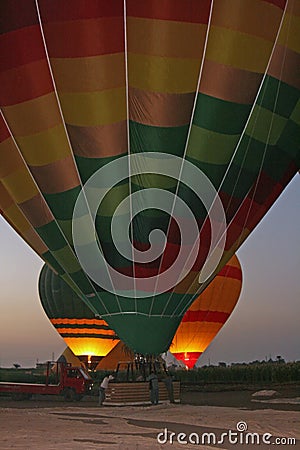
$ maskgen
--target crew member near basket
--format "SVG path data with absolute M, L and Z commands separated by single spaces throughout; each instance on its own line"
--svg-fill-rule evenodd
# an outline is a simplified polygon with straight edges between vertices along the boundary
M 150 397 L 151 403 L 155 405 L 157 405 L 159 401 L 159 389 L 158 378 L 156 374 L 152 371 L 148 377 L 147 376 L 147 381 L 149 381 Z
M 109 382 L 115 379 L 114 378 L 111 374 L 109 375 L 107 375 L 102 381 L 99 387 L 99 400 L 98 405 L 101 406 L 105 400 L 106 396 L 106 391 L 109 385 Z

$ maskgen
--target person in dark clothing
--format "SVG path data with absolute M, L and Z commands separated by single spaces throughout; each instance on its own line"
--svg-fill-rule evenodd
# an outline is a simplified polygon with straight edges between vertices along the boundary
M 147 376 L 147 381 L 149 381 L 150 395 L 150 399 L 152 404 L 158 404 L 159 400 L 159 390 L 158 379 L 157 375 L 153 372 L 152 371 L 148 377 Z
M 164 378 L 161 380 L 163 381 L 165 385 L 167 390 L 170 403 L 175 403 L 174 398 L 173 381 L 172 376 L 168 373 L 166 373 Z

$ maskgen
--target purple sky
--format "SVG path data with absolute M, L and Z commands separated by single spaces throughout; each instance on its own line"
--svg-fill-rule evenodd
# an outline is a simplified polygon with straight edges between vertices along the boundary
M 251 361 L 280 355 L 288 361 L 300 360 L 300 329 L 299 325 L 300 309 L 300 240 L 299 236 L 300 224 L 300 176 L 296 175 L 277 202 L 238 252 L 244 278 L 242 292 L 237 306 L 230 318 L 214 341 L 203 355 L 200 364 L 215 364 L 220 361 L 231 362 Z M 40 305 L 37 289 L 38 275 L 43 263 L 1 217 L 0 220 L 0 240 L 1 244 L 0 261 L 1 292 L 0 297 L 1 310 L 0 321 L 0 367 L 10 367 L 14 362 L 26 367 L 34 366 L 37 360 L 44 361 L 52 358 L 52 352 L 56 359 L 65 348 L 64 342 L 53 328 Z

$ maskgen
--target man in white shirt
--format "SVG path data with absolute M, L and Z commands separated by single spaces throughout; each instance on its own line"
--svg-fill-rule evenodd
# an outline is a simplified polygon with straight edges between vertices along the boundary
M 99 387 L 99 400 L 98 404 L 100 407 L 103 403 L 106 397 L 106 389 L 108 388 L 109 384 L 110 381 L 114 379 L 115 378 L 111 375 L 107 375 L 102 381 Z

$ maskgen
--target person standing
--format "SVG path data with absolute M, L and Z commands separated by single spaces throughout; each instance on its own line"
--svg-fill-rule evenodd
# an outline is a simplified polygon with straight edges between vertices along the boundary
M 165 377 L 161 380 L 163 381 L 165 385 L 167 390 L 170 403 L 175 403 L 174 396 L 173 384 L 173 380 L 172 376 L 168 373 L 166 371 Z
M 102 381 L 99 387 L 99 400 L 98 405 L 101 406 L 105 400 L 106 396 L 106 391 L 109 385 L 109 382 L 113 380 L 115 378 L 111 375 L 107 375 Z
M 152 371 L 148 377 L 147 376 L 147 381 L 149 381 L 150 397 L 151 403 L 154 404 L 158 404 L 159 400 L 159 389 L 158 378 L 156 374 Z

